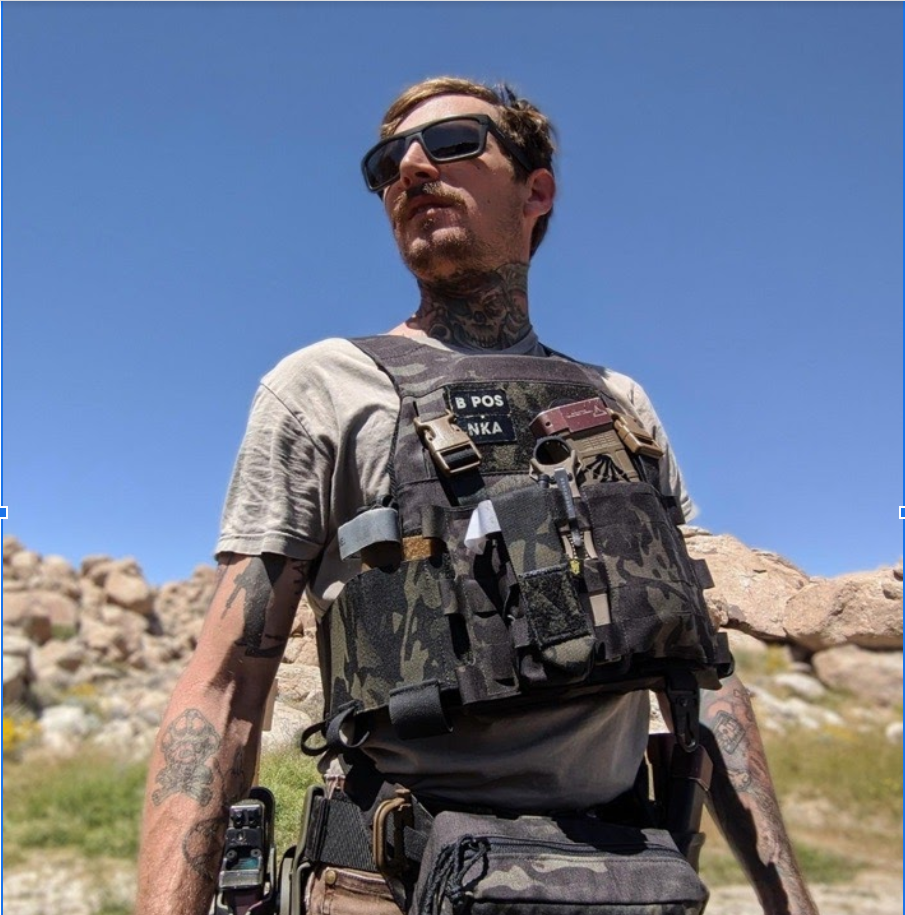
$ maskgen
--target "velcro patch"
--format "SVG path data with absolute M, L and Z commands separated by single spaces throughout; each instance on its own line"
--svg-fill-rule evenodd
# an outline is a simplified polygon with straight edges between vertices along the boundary
M 448 389 L 449 405 L 456 418 L 457 423 L 475 443 L 490 443 L 513 442 L 517 439 L 507 395 L 504 389 L 497 387 L 466 387 L 452 386 Z
M 450 407 L 459 420 L 469 416 L 480 416 L 488 414 L 499 414 L 510 415 L 510 409 L 507 395 L 504 389 L 498 388 L 467 389 L 453 387 L 449 388 Z
M 512 420 L 507 416 L 497 416 L 491 415 L 480 417 L 469 417 L 458 420 L 458 424 L 469 436 L 476 443 L 488 443 L 511 442 L 516 441 L 516 436 Z

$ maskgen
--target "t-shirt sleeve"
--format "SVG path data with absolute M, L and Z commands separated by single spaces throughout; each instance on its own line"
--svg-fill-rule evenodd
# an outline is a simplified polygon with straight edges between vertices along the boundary
M 331 457 L 322 444 L 314 441 L 305 426 L 303 419 L 293 412 L 267 384 L 265 379 L 255 395 L 246 431 L 238 453 L 224 507 L 216 554 L 228 552 L 250 555 L 274 553 L 297 559 L 315 559 L 325 543 L 325 520 L 328 516 L 331 482 Z
M 664 452 L 660 465 L 661 487 L 666 495 L 674 497 L 684 516 L 685 522 L 689 522 L 698 515 L 699 509 L 691 498 L 662 422 L 642 386 L 629 377 L 609 370 L 603 369 L 605 383 L 617 397 L 627 402 L 644 428 L 653 436 Z

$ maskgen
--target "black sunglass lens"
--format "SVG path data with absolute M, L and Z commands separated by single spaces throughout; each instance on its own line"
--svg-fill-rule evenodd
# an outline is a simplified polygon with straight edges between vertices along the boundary
M 367 158 L 366 167 L 370 186 L 375 189 L 394 180 L 399 175 L 399 165 L 404 154 L 404 142 L 400 140 L 395 140 L 387 143 L 376 150 Z
M 436 161 L 447 161 L 479 155 L 483 150 L 484 135 L 480 123 L 464 120 L 445 122 L 430 126 L 423 131 L 424 144 L 430 156 Z

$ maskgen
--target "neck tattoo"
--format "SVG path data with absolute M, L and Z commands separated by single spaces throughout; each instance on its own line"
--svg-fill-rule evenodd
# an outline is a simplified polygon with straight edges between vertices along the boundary
M 522 339 L 531 329 L 528 314 L 527 281 L 528 264 L 514 263 L 486 272 L 462 272 L 439 281 L 419 282 L 421 301 L 418 312 L 406 322 L 407 326 L 448 343 L 486 349 L 507 348 Z

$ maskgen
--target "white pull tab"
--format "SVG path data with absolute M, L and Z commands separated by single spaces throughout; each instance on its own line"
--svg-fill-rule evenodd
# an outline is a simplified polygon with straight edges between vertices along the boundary
M 491 500 L 484 500 L 477 505 L 470 518 L 464 541 L 469 552 L 475 555 L 480 555 L 484 549 L 487 537 L 495 533 L 499 533 L 501 529 Z

